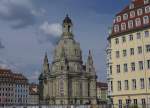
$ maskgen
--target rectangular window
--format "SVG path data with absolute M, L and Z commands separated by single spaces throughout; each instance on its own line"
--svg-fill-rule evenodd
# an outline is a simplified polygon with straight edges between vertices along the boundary
M 144 98 L 140 100 L 142 101 L 142 108 L 147 108 L 145 107 L 147 106 L 143 107 L 144 104 L 145 106 L 146 102 Z
M 124 64 L 124 72 L 128 72 L 128 68 L 127 64 Z
M 136 87 L 136 79 L 132 79 L 132 89 L 134 89 L 135 91 Z
M 150 52 L 150 45 L 146 45 L 146 51 L 149 52 Z
M 131 64 L 131 71 L 135 71 L 135 63 L 133 61 Z
M 118 65 L 116 66 L 117 70 L 117 73 L 120 73 L 120 65 Z
M 135 106 L 136 104 L 137 106 L 137 99 L 135 99 L 133 101 Z
M 110 66 L 110 75 L 112 75 L 112 66 Z
M 150 77 L 149 79 L 149 83 L 148 81 L 149 87 L 150 89 Z
M 116 45 L 117 44 L 119 44 L 119 39 L 117 37 L 115 40 Z
M 138 54 L 141 54 L 142 52 L 142 47 L 140 45 L 138 48 Z
M 147 68 L 150 69 L 150 60 L 147 60 Z
M 130 48 L 130 55 L 134 55 L 134 48 Z
M 112 92 L 113 90 L 113 81 L 110 82 L 111 88 L 110 88 Z
M 126 57 L 127 55 L 127 51 L 125 50 L 123 50 L 123 57 Z
M 139 61 L 139 70 L 143 70 L 143 61 Z
M 133 35 L 129 35 L 129 40 L 132 41 L 133 39 Z
M 125 90 L 128 90 L 129 89 L 129 85 L 128 80 L 125 80 Z
M 149 31 L 145 31 L 145 37 L 149 37 Z
M 137 39 L 141 39 L 141 33 L 139 31 L 137 34 Z
M 120 98 L 118 101 L 119 108 L 122 108 L 122 100 Z
M 144 89 L 145 88 L 144 79 L 145 78 L 141 78 L 140 81 L 141 89 Z
M 120 55 L 119 51 L 116 51 L 116 58 L 119 58 L 120 56 Z
M 126 37 L 124 36 L 123 35 L 122 40 L 123 43 L 126 42 Z
M 118 91 L 122 90 L 121 89 L 121 81 L 118 81 Z

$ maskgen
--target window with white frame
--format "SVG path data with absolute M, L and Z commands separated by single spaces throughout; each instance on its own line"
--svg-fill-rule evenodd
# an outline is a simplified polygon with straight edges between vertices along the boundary
M 110 84 L 110 90 L 113 91 L 113 81 L 111 81 Z
M 137 39 L 141 39 L 141 33 L 139 31 L 137 34 Z
M 131 11 L 130 14 L 130 18 L 136 17 L 135 16 L 135 11 Z
M 118 81 L 118 91 L 122 90 L 121 89 L 121 81 Z
M 136 79 L 132 79 L 132 89 L 136 89 Z
M 133 28 L 133 21 L 131 20 L 129 21 L 128 22 L 128 27 L 129 29 Z
M 150 60 L 147 60 L 147 68 L 150 69 Z
M 148 4 L 149 2 L 149 0 L 144 0 L 144 4 Z
M 128 14 L 126 13 L 124 14 L 123 15 L 123 20 L 127 20 L 128 18 Z
M 123 43 L 126 42 L 126 37 L 124 36 L 123 35 L 122 40 Z
M 120 22 L 121 20 L 121 16 L 117 16 L 117 22 Z
M 119 44 L 119 38 L 115 38 L 115 43 L 118 44 Z
M 135 63 L 133 61 L 131 64 L 131 71 L 135 71 Z
M 128 66 L 126 62 L 124 65 L 124 72 L 128 72 Z
M 150 5 L 149 5 L 145 7 L 145 13 L 149 13 L 150 11 Z
M 130 55 L 134 55 L 134 48 L 130 48 Z
M 120 52 L 118 51 L 116 51 L 116 58 L 119 58 L 120 56 Z
M 138 17 L 139 16 L 143 14 L 143 10 L 142 9 L 138 9 L 137 12 Z
M 120 65 L 118 65 L 116 66 L 117 70 L 116 69 L 117 73 L 120 73 Z
M 145 32 L 144 30 L 145 36 L 145 37 L 149 37 L 149 31 L 147 29 Z
M 143 24 L 149 24 L 149 16 L 144 16 L 143 19 Z
M 138 54 L 142 54 L 142 47 L 140 46 L 138 46 Z
M 129 36 L 129 40 L 132 41 L 133 39 L 133 35 L 131 33 Z
M 126 30 L 126 23 L 122 23 L 121 26 L 121 30 Z
M 141 19 L 140 18 L 136 18 L 135 21 L 135 23 L 137 27 L 140 26 L 141 26 Z
M 145 78 L 141 78 L 140 81 L 141 89 L 144 89 L 145 88 L 144 79 Z
M 126 57 L 127 55 L 127 50 L 124 49 L 123 52 L 123 57 Z
M 119 25 L 114 25 L 114 32 L 119 32 Z
M 134 8 L 134 4 L 132 2 L 129 7 L 129 9 L 133 9 Z
M 125 90 L 128 90 L 129 88 L 129 84 L 128 80 L 125 80 L 124 82 Z
M 139 70 L 143 70 L 143 61 L 139 61 L 138 64 L 139 62 Z
M 146 46 L 146 52 L 150 52 L 150 44 L 149 44 L 147 45 Z

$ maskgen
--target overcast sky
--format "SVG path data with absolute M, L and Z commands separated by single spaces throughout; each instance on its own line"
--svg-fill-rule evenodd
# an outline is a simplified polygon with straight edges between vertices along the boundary
M 61 27 L 62 21 L 67 13 L 69 14 L 74 24 L 74 32 L 75 38 L 80 44 L 83 51 L 84 62 L 87 58 L 89 48 L 92 50 L 94 61 L 98 76 L 99 81 L 106 81 L 106 62 L 105 57 L 106 59 L 105 49 L 107 45 L 107 39 L 108 27 L 111 26 L 113 18 L 117 12 L 119 12 L 122 8 L 128 4 L 130 0 L 0 0 L 0 66 L 3 68 L 9 68 L 16 72 L 22 73 L 31 81 L 37 82 L 38 76 L 41 72 L 43 60 L 45 52 L 48 52 L 49 62 L 53 61 L 52 60 L 53 54 L 53 50 L 56 44 L 55 43 L 60 36 L 61 32 Z

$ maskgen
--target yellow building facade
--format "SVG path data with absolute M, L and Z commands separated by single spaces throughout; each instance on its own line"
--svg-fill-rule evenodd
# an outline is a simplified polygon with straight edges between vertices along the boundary
M 130 4 L 120 12 L 117 14 L 114 20 L 113 27 L 110 33 L 108 38 L 109 44 L 107 48 L 107 68 L 108 90 L 108 94 L 110 99 L 113 104 L 117 104 L 121 108 L 125 105 L 132 104 L 136 105 L 137 103 L 139 107 L 148 108 L 150 108 L 150 17 L 150 4 L 149 0 L 132 0 L 131 4 Z

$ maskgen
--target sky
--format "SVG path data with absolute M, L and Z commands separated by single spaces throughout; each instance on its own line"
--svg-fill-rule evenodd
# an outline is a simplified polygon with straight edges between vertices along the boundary
M 53 51 L 56 45 L 56 42 L 60 37 L 62 30 L 62 21 L 67 13 L 70 17 L 74 25 L 73 30 L 75 39 L 79 42 L 82 50 L 83 50 L 83 59 L 85 64 L 88 54 L 88 50 L 91 49 L 93 55 L 94 63 L 98 77 L 98 81 L 106 81 L 106 54 L 105 50 L 107 45 L 108 29 L 112 24 L 114 16 L 122 9 L 129 4 L 130 0 L 0 0 L 0 68 L 9 68 L 15 72 L 24 74 L 28 78 L 30 82 L 38 82 L 38 77 L 42 70 L 42 66 L 45 53 L 46 51 L 48 54 L 49 62 L 52 62 L 53 56 Z

